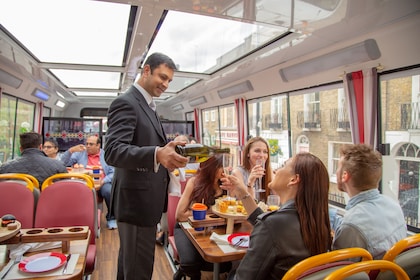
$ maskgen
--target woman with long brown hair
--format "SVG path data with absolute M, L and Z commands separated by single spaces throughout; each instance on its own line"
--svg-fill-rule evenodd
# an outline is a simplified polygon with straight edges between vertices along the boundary
M 195 176 L 190 178 L 187 183 L 176 210 L 176 218 L 177 222 L 183 222 L 187 221 L 189 216 L 192 216 L 191 205 L 197 202 L 206 204 L 209 210 L 214 203 L 216 198 L 221 196 L 227 192 L 220 188 L 220 180 L 223 176 L 223 163 L 221 154 L 218 154 L 201 163 L 199 168 Z M 180 260 L 180 268 L 172 279 L 181 279 L 183 274 L 189 276 L 191 280 L 201 279 L 201 271 L 213 271 L 213 265 L 205 261 L 177 223 L 174 230 L 174 235 Z M 231 267 L 231 262 L 221 264 L 221 272 L 225 272 L 229 271 Z
M 283 167 L 276 171 L 273 181 L 267 186 L 280 196 L 282 205 L 279 210 L 265 213 L 259 208 L 251 197 L 242 181 L 233 175 L 222 179 L 223 188 L 235 193 L 240 198 L 249 215 L 248 219 L 254 226 L 250 239 L 249 247 L 235 274 L 231 274 L 231 278 L 239 280 L 246 279 L 281 279 L 288 269 L 300 261 L 311 256 L 329 251 L 332 242 L 328 210 L 328 200 L 329 176 L 326 168 L 319 158 L 309 153 L 300 153 L 288 160 Z
M 241 165 L 234 169 L 233 174 L 237 177 L 242 179 L 244 183 L 248 188 L 248 191 L 252 197 L 265 202 L 270 194 L 268 186 L 272 179 L 272 172 L 270 156 L 270 150 L 268 142 L 264 138 L 257 136 L 249 139 L 246 144 L 243 151 L 243 161 Z M 261 188 L 265 191 L 260 193 L 255 193 L 255 189 L 259 180 L 261 181 Z M 259 159 L 260 160 L 265 163 L 263 167 L 258 164 Z

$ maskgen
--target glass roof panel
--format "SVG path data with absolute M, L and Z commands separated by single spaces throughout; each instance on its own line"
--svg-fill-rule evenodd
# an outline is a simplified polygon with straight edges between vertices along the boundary
M 71 88 L 106 88 L 118 90 L 119 86 L 120 73 L 114 72 L 91 71 L 79 70 L 67 70 L 54 69 L 49 70 L 56 75 L 64 84 Z
M 178 66 L 179 71 L 198 72 L 210 74 L 219 69 L 236 60 L 240 57 L 260 47 L 269 41 L 287 32 L 286 28 L 245 23 L 239 21 L 206 16 L 175 11 L 169 11 L 148 53 L 161 52 L 166 54 L 171 57 Z
M 130 9 L 128 5 L 95 1 L 79 0 L 68 1 L 64 0 L 14 0 L 12 1 L 2 1 L 0 12 L 1 24 L 8 30 L 42 62 L 89 64 L 122 66 L 123 57 Z

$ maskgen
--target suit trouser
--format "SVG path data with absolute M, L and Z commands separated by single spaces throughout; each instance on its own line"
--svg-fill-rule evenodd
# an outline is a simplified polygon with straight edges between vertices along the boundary
M 120 280 L 150 280 L 152 277 L 154 261 L 156 230 L 156 225 L 149 227 L 142 227 L 118 221 L 118 228 L 120 239 L 120 246 L 118 262 L 118 268 L 117 279 Z

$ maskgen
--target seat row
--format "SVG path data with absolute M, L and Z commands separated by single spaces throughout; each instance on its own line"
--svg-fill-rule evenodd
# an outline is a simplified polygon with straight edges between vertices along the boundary
M 361 279 L 374 280 L 391 280 L 396 279 L 400 280 L 416 279 L 420 279 L 420 234 L 416 234 L 403 239 L 396 243 L 387 251 L 382 260 L 373 260 L 372 256 L 367 250 L 360 248 L 350 248 L 337 250 L 310 257 L 296 264 L 284 275 L 283 280 L 313 280 L 324 279 L 328 280 L 345 279 L 357 280 Z M 358 262 L 351 261 L 355 259 L 362 259 Z
M 13 214 L 21 224 L 22 228 L 40 228 L 57 227 L 80 226 L 89 226 L 91 232 L 90 243 L 88 249 L 85 275 L 91 274 L 94 269 L 96 256 L 96 238 L 98 235 L 98 211 L 97 198 L 93 180 L 90 176 L 83 174 L 74 174 L 64 173 L 56 174 L 46 179 L 41 187 L 42 193 L 39 189 L 26 174 L 0 174 L 0 216 L 7 214 Z

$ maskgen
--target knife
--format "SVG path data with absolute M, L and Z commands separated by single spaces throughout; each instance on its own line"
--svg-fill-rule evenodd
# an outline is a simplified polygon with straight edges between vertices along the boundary
M 63 269 L 62 274 L 66 274 L 67 270 L 67 267 L 71 257 L 71 254 L 69 254 L 66 259 L 66 262 Z

